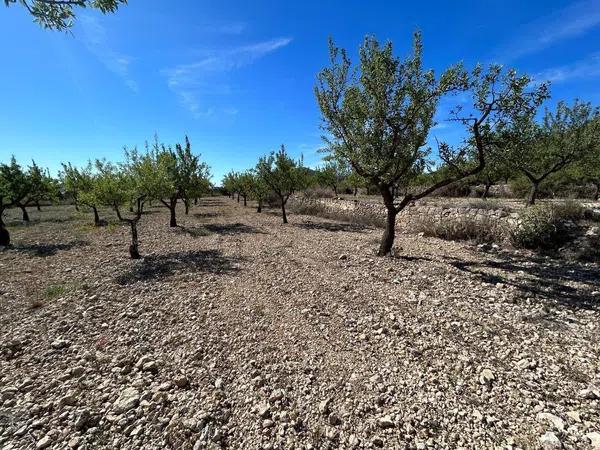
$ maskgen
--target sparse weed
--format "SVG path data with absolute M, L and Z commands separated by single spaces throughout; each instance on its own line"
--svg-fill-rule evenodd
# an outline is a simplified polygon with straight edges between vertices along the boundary
M 424 233 L 425 236 L 441 238 L 447 240 L 460 240 L 475 241 L 479 243 L 500 242 L 505 240 L 505 233 L 502 227 L 496 222 L 486 218 L 482 219 L 477 219 L 465 217 L 459 220 L 443 221 L 424 218 L 417 223 L 415 227 L 415 231 Z

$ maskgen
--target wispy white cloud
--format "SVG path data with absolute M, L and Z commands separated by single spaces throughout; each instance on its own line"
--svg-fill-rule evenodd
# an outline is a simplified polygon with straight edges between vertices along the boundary
M 82 16 L 80 22 L 82 24 L 83 36 L 83 41 L 88 50 L 94 54 L 107 69 L 115 74 L 122 79 L 125 84 L 134 92 L 138 92 L 139 88 L 138 84 L 133 77 L 130 70 L 132 58 L 127 55 L 117 52 L 111 48 L 105 27 L 100 24 L 97 19 L 91 16 Z
M 231 91 L 231 87 L 223 81 L 223 74 L 230 72 L 253 63 L 266 55 L 286 46 L 291 42 L 292 38 L 278 38 L 253 44 L 240 46 L 226 50 L 209 52 L 206 56 L 194 62 L 180 65 L 164 70 L 162 74 L 166 76 L 168 86 L 178 97 L 182 105 L 190 111 L 195 118 L 211 116 L 217 112 L 214 107 L 202 107 L 201 102 L 202 97 L 220 95 L 228 95 Z M 233 107 L 228 107 L 217 110 L 223 114 L 234 115 L 239 111 Z
M 247 25 L 243 22 L 231 22 L 229 23 L 219 24 L 217 25 L 213 24 L 202 27 L 202 30 L 209 33 L 228 35 L 239 35 L 243 33 L 247 29 Z
M 582 36 L 590 30 L 600 25 L 600 2 L 596 0 L 583 0 L 574 3 L 549 15 L 543 17 L 527 25 L 522 33 L 518 33 L 514 40 L 501 50 L 498 59 L 504 62 L 541 51 L 561 41 Z
M 587 58 L 574 63 L 546 69 L 533 76 L 536 81 L 548 81 L 556 83 L 566 82 L 575 79 L 587 79 L 600 77 L 600 53 L 595 53 Z

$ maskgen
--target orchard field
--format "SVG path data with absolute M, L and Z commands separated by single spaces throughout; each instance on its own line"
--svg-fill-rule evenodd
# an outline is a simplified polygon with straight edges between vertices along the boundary
M 384 259 L 375 256 L 380 230 L 360 225 L 292 214 L 288 225 L 282 225 L 277 208 L 259 214 L 226 197 L 206 197 L 179 218 L 179 227 L 167 227 L 168 211 L 161 207 L 149 208 L 140 224 L 140 244 L 145 258 L 131 261 L 127 253 L 129 230 L 116 222 L 104 227 L 91 226 L 91 216 L 68 206 L 45 207 L 31 213 L 31 225 L 20 225 L 20 215 L 11 209 L 7 221 L 13 236 L 13 246 L 0 253 L 0 350 L 0 442 L 4 448 L 381 448 L 509 448 L 534 448 L 550 429 L 567 448 L 589 448 L 597 437 L 599 410 L 600 267 L 596 264 L 567 262 L 507 248 L 483 250 L 476 245 L 401 234 L 396 242 L 402 253 Z

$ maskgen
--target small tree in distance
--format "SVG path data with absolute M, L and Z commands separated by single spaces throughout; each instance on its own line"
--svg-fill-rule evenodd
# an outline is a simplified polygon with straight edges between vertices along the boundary
M 252 180 L 251 178 L 250 194 L 253 199 L 257 201 L 257 213 L 261 213 L 263 205 L 268 196 L 271 191 L 270 187 L 266 183 L 264 179 L 255 171 L 251 173 Z
M 98 211 L 99 202 L 98 198 L 97 185 L 98 181 L 97 176 L 94 172 L 94 167 L 90 161 L 84 168 L 78 169 L 70 163 L 62 164 L 63 169 L 60 175 L 64 189 L 68 193 L 72 196 L 76 206 L 81 205 L 86 206 L 91 209 L 94 215 L 94 226 L 100 226 L 104 223 L 100 218 Z
M 531 80 L 527 77 L 518 77 L 514 71 L 503 72 L 500 66 L 492 65 L 486 72 L 478 65 L 470 74 L 460 65 L 452 66 L 437 79 L 432 71 L 423 68 L 421 37 L 417 32 L 414 37 L 413 54 L 403 61 L 393 55 L 391 42 L 381 46 L 375 38 L 367 37 L 360 49 L 360 63 L 358 71 L 351 71 L 351 63 L 345 51 L 330 43 L 330 66 L 319 73 L 315 93 L 322 113 L 328 150 L 336 157 L 347 161 L 357 173 L 378 187 L 387 211 L 386 227 L 378 252 L 380 256 L 389 254 L 394 243 L 396 215 L 409 204 L 426 196 L 445 186 L 478 173 L 485 165 L 486 156 L 494 150 L 494 143 L 490 138 L 493 131 L 504 127 L 513 115 L 523 112 L 533 112 L 548 94 L 545 84 L 526 92 Z M 426 145 L 440 98 L 444 95 L 469 91 L 472 95 L 472 107 L 467 112 L 457 107 L 453 112 L 453 119 L 464 125 L 468 136 L 464 144 L 455 148 L 443 142 L 438 144 L 438 158 L 451 169 L 447 176 L 431 185 L 406 194 L 398 201 L 395 195 L 400 187 L 405 187 L 428 167 L 428 157 L 432 152 Z M 475 147 L 475 160 L 467 162 L 470 147 Z
M 308 175 L 302 166 L 302 161 L 297 162 L 288 156 L 283 145 L 278 152 L 272 152 L 270 155 L 260 158 L 256 168 L 257 173 L 271 190 L 279 197 L 282 214 L 283 224 L 288 224 L 285 206 L 290 196 L 296 191 L 304 188 L 308 183 Z
M 4 187 L 6 195 L 10 200 L 11 205 L 21 208 L 22 213 L 22 220 L 26 222 L 30 221 L 29 215 L 26 209 L 31 200 L 32 186 L 31 180 L 28 175 L 17 162 L 14 156 L 12 156 L 9 164 L 0 164 L 0 175 L 3 179 Z
M 508 158 L 513 169 L 524 174 L 531 184 L 530 192 L 527 201 L 527 205 L 534 205 L 537 199 L 540 186 L 549 176 L 561 171 L 579 161 L 585 160 L 597 144 L 600 125 L 600 111 L 589 103 L 584 103 L 576 100 L 572 106 L 559 102 L 554 113 L 546 109 L 543 124 L 538 124 L 532 115 L 525 115 L 514 122 L 513 126 L 506 130 L 506 140 L 508 144 Z
M 336 196 L 339 194 L 339 190 L 342 185 L 349 175 L 350 171 L 346 162 L 342 160 L 337 160 L 330 157 L 325 157 L 325 164 L 317 170 L 316 177 L 319 184 L 331 188 Z

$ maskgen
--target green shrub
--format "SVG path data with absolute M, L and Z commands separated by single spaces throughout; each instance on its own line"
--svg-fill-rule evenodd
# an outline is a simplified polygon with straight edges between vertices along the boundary
M 568 208 L 562 209 L 555 206 L 542 205 L 530 207 L 524 210 L 520 215 L 520 223 L 511 231 L 511 242 L 517 247 L 542 250 L 553 250 L 558 248 L 568 241 L 569 237 L 568 231 L 565 225 L 565 219 L 559 215 L 563 214 L 567 217 L 569 212 Z
M 57 284 L 55 285 L 50 285 L 45 288 L 42 294 L 44 298 L 48 300 L 52 300 L 60 297 L 66 293 L 67 292 L 67 288 L 65 285 L 61 284 Z

